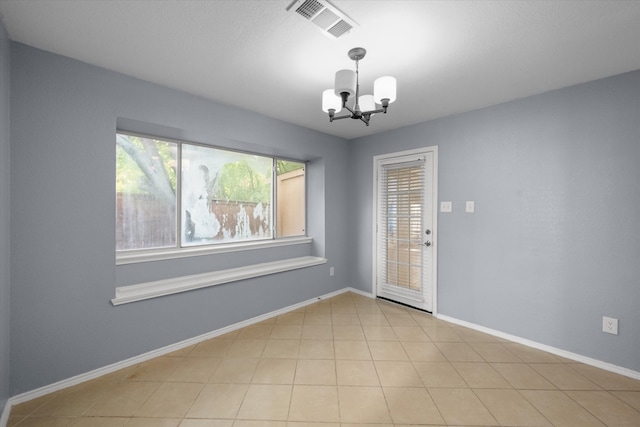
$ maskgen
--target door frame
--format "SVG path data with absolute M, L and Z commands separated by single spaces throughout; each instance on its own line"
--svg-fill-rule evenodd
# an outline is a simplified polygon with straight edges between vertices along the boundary
M 437 316 L 437 269 L 438 235 L 438 145 L 379 155 L 373 157 L 373 180 L 372 231 L 373 242 L 372 247 L 372 295 L 378 297 L 377 276 L 378 267 L 377 254 L 377 247 L 378 241 L 377 237 L 378 207 L 378 161 L 383 160 L 410 155 L 415 155 L 427 152 L 433 153 L 433 193 L 431 198 L 432 214 L 433 221 L 431 238 L 433 255 L 432 258 L 432 315 Z

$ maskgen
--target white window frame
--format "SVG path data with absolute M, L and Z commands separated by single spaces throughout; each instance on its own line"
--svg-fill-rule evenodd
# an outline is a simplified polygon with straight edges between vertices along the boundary
M 140 250 L 116 251 L 116 265 L 123 265 L 147 262 L 191 257 L 243 251 L 257 249 L 261 249 L 312 243 L 313 238 L 308 236 L 300 237 L 284 237 L 275 239 L 248 241 L 242 241 L 231 243 L 215 244 L 198 246 Z
M 275 164 L 276 160 L 282 160 L 302 163 L 306 163 L 305 161 L 278 156 L 269 155 L 261 153 L 229 149 L 229 148 L 164 137 L 160 136 L 117 129 L 115 134 L 121 134 L 154 139 L 174 143 L 178 146 L 177 164 L 181 164 L 182 144 L 201 146 L 209 148 L 271 158 L 274 163 L 272 185 L 271 217 L 273 230 L 272 237 L 266 238 L 189 246 L 182 246 L 181 184 L 180 180 L 182 171 L 177 171 L 178 179 L 176 187 L 176 229 L 176 246 L 159 248 L 120 250 L 115 250 L 115 265 L 123 265 L 165 260 L 243 251 L 313 243 L 313 239 L 306 234 L 307 213 L 306 168 L 305 164 L 305 189 L 304 194 L 305 202 L 305 235 L 280 237 L 277 236 L 277 217 L 276 194 L 277 180 Z

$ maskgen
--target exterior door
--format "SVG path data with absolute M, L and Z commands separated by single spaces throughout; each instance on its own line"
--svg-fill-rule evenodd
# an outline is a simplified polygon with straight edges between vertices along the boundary
M 424 149 L 409 151 L 374 157 L 375 191 L 374 225 L 376 238 L 374 254 L 375 276 L 375 295 L 430 312 L 435 312 L 436 278 L 437 164 L 437 146 Z

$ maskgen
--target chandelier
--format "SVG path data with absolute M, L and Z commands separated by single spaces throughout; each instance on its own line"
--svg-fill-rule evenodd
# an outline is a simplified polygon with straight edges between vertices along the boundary
M 378 113 L 386 114 L 389 104 L 396 100 L 396 78 L 389 76 L 380 77 L 374 81 L 374 94 L 359 95 L 359 62 L 366 54 L 366 50 L 361 47 L 355 47 L 348 52 L 348 57 L 356 63 L 355 70 L 343 69 L 336 72 L 334 89 L 328 89 L 323 92 L 322 101 L 322 110 L 329 114 L 330 121 L 348 118 L 360 120 L 368 126 L 372 115 Z M 345 109 L 350 113 L 336 116 L 335 112 Z M 349 99 L 354 95 L 353 106 L 347 105 Z

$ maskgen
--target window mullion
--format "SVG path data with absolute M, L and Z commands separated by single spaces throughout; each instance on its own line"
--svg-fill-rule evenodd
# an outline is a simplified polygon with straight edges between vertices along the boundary
M 177 143 L 178 146 L 176 158 L 177 158 L 176 171 L 176 222 L 175 226 L 176 230 L 176 240 L 177 244 L 176 248 L 183 248 L 182 207 L 182 142 Z
M 272 179 L 271 188 L 272 186 L 270 213 L 271 227 L 273 231 L 272 235 L 272 239 L 276 239 L 280 237 L 278 232 L 277 207 L 278 194 L 277 175 L 277 158 L 273 157 L 272 160 Z

